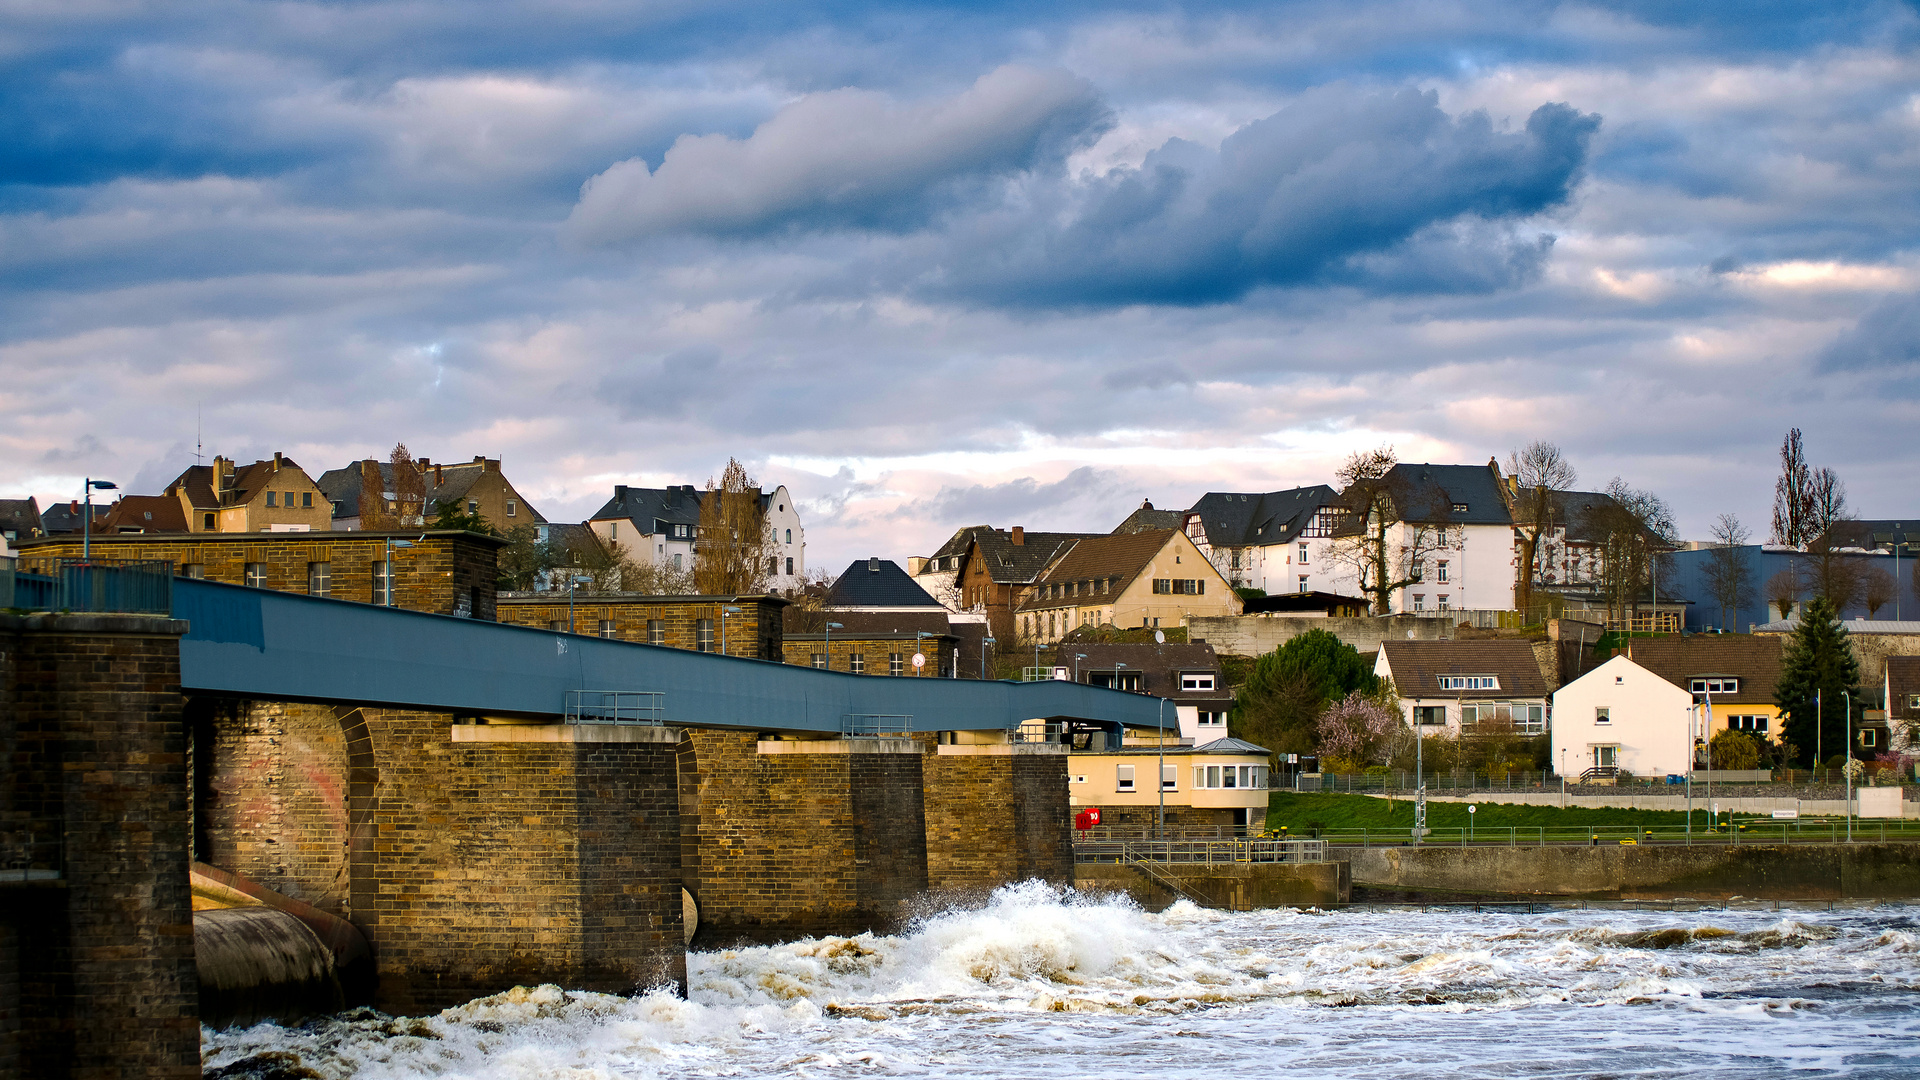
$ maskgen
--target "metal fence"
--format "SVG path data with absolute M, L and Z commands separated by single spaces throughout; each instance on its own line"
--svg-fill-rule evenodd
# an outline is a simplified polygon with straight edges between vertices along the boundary
M 1221 840 L 1192 839 L 1140 840 L 1076 840 L 1073 846 L 1075 861 L 1087 863 L 1130 863 L 1140 861 L 1187 864 L 1220 865 L 1255 863 L 1321 863 L 1326 859 L 1326 842 L 1315 839 L 1244 838 Z
M 1701 809 L 1691 830 L 1684 825 L 1649 828 L 1635 826 L 1475 827 L 1428 829 L 1416 842 L 1428 847 L 1520 847 L 1733 846 L 1825 844 L 1850 842 L 1920 842 L 1920 819 L 1865 819 L 1821 818 L 1778 820 L 1763 817 L 1747 818 L 1721 813 L 1710 826 L 1704 820 L 1712 815 Z M 1416 843 L 1412 828 L 1385 829 L 1321 830 L 1316 837 L 1332 847 L 1406 847 Z
M 912 714 L 850 714 L 842 715 L 840 734 L 850 738 L 876 738 L 905 736 L 911 733 Z
M 172 607 L 173 565 L 166 560 L 121 560 L 0 557 L 0 608 L 58 612 L 168 614 Z
M 665 721 L 664 693 L 629 691 L 566 691 L 564 705 L 564 721 L 568 724 L 616 724 L 662 726 Z

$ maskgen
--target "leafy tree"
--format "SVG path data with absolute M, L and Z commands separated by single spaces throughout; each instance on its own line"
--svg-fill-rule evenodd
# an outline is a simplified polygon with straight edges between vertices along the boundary
M 1760 768 L 1761 755 L 1758 740 L 1743 731 L 1727 729 L 1719 732 L 1711 739 L 1711 764 L 1714 770 L 1747 770 Z
M 1803 606 L 1799 624 L 1784 648 L 1781 673 L 1775 688 L 1775 702 L 1788 716 L 1783 726 L 1783 737 L 1804 752 L 1818 749 L 1821 753 L 1846 747 L 1847 717 L 1845 691 L 1857 708 L 1860 704 L 1859 665 L 1844 625 L 1839 622 L 1833 605 L 1824 597 L 1816 597 Z M 1824 723 L 1816 724 L 1816 716 L 1824 717 Z
M 1713 528 L 1713 546 L 1704 567 L 1704 576 L 1709 592 L 1718 604 L 1721 612 L 1720 626 L 1724 630 L 1731 628 L 1741 608 L 1752 602 L 1755 571 L 1740 549 L 1749 543 L 1750 535 L 1735 514 L 1721 514 Z
M 497 579 L 499 588 L 506 591 L 529 591 L 534 589 L 545 572 L 551 569 L 551 545 L 539 543 L 537 528 L 529 523 L 510 527 L 504 535 L 509 542 L 497 555 Z
M 1356 772 L 1364 767 L 1389 761 L 1401 743 L 1411 741 L 1411 732 L 1395 700 L 1384 700 L 1381 693 L 1354 690 L 1342 698 L 1327 705 L 1317 719 L 1316 726 L 1324 772 Z
M 1577 472 L 1555 444 L 1537 440 L 1511 453 L 1507 467 L 1518 488 L 1513 514 L 1518 540 L 1519 561 L 1515 601 L 1520 611 L 1530 613 L 1540 540 L 1554 524 L 1555 494 L 1570 489 L 1577 480 Z
M 1230 731 L 1236 736 L 1281 753 L 1313 753 L 1318 744 L 1317 720 L 1328 702 L 1338 700 L 1357 690 L 1372 693 L 1378 690 L 1380 681 L 1355 649 L 1328 631 L 1315 629 L 1292 639 L 1257 660 L 1239 692 L 1230 719 Z
M 459 499 L 436 502 L 436 515 L 428 527 L 437 530 L 462 530 L 488 535 L 499 535 L 481 514 L 466 511 Z

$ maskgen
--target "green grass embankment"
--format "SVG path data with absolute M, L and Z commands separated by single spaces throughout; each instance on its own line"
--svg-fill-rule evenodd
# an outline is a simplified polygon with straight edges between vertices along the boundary
M 1684 828 L 1688 815 L 1683 811 L 1542 806 L 1513 804 L 1478 803 L 1476 813 L 1469 815 L 1466 803 L 1427 803 L 1427 826 L 1433 829 L 1465 829 L 1471 823 L 1476 831 L 1495 829 L 1565 829 L 1599 827 Z M 1406 830 L 1414 826 L 1413 796 L 1387 798 L 1353 794 L 1273 792 L 1270 798 L 1267 826 L 1270 831 L 1286 825 L 1291 833 L 1304 835 L 1312 831 Z M 1708 813 L 1704 808 L 1693 813 L 1696 828 L 1706 828 Z

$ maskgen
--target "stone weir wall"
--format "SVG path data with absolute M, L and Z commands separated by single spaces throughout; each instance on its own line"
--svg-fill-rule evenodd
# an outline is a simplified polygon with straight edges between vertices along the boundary
M 1788 900 L 1920 898 L 1920 844 L 1905 843 L 1708 846 L 1652 845 L 1581 847 L 1339 848 L 1336 857 L 1351 859 L 1353 884 L 1375 889 L 1490 895 L 1534 895 L 1589 899 L 1765 899 Z
M 623 992 L 659 985 L 685 987 L 676 762 L 677 728 L 455 725 L 447 714 L 276 703 L 192 702 L 196 739 L 197 858 L 349 920 L 362 929 L 375 956 L 380 1008 L 398 1012 L 429 1011 L 518 985 L 553 981 L 573 988 Z
M 1058 747 L 936 745 L 930 737 L 833 740 L 764 740 L 753 734 L 694 732 L 682 746 L 683 881 L 700 908 L 696 947 L 896 929 L 926 897 L 977 895 L 1003 884 L 1035 877 L 1065 886 L 1073 880 L 1065 758 Z
M 201 1075 L 188 858 L 189 820 L 185 733 L 180 710 L 178 639 L 185 625 L 163 617 L 123 615 L 0 615 L 0 902 L 0 1077 L 187 1078 Z

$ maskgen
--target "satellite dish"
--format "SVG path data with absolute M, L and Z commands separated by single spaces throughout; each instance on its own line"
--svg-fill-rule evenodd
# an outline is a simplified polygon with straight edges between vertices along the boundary
M 1166 639 L 1163 631 L 1157 629 L 1154 634 L 1154 641 L 1159 644 L 1164 644 Z

